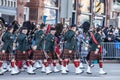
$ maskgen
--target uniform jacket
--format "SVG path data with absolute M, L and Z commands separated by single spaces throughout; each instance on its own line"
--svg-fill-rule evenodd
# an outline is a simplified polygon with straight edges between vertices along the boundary
M 2 47 L 2 50 L 4 50 L 8 53 L 12 52 L 14 39 L 13 38 L 13 34 L 8 31 L 7 31 L 3 34 L 2 39 L 3 43 L 4 43 Z
M 36 32 L 34 37 L 35 43 L 36 46 L 37 44 L 37 50 L 43 50 L 44 40 L 44 32 L 41 30 L 40 30 Z
M 24 51 L 30 50 L 28 49 L 30 48 L 28 38 L 26 34 L 20 33 L 17 38 L 18 45 L 17 50 Z
M 97 33 L 94 35 L 96 40 L 97 40 L 98 44 L 95 43 L 91 37 L 90 42 L 90 50 L 92 51 L 96 51 L 94 50 L 99 49 L 99 45 L 101 45 L 102 39 L 101 40 L 101 35 L 98 33 Z
M 48 51 L 54 51 L 55 47 L 55 36 L 50 33 L 50 34 L 47 35 L 46 39 L 45 43 L 46 41 L 45 46 L 45 50 Z
M 70 30 L 66 32 L 64 36 L 65 45 L 64 48 L 66 49 L 73 50 L 77 50 L 78 49 L 77 46 L 77 41 L 78 41 L 74 31 Z

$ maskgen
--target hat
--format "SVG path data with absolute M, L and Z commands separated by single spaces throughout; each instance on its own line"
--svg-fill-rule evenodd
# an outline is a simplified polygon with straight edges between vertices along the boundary
M 75 24 L 70 25 L 71 29 L 73 27 L 77 27 L 77 25 Z
M 99 26 L 96 30 L 97 30 L 97 32 L 101 31 L 102 30 Z
M 8 25 L 7 30 L 11 30 L 13 27 L 12 25 Z
M 45 27 L 45 24 L 43 23 L 39 25 L 41 26 L 40 27 L 41 29 Z
M 57 30 L 53 27 L 51 27 L 51 30 Z
M 110 33 L 113 33 L 112 29 L 111 31 L 110 29 Z
M 27 30 L 27 27 L 22 27 L 21 29 L 23 30 Z

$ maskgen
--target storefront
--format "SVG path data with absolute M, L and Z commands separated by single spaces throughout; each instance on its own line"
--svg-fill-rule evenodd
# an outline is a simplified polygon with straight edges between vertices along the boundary
M 11 23 L 14 19 L 15 21 L 16 15 L 16 0 L 0 0 L 0 17 L 3 17 L 7 23 Z
M 113 25 L 113 27 L 120 27 L 119 24 L 120 26 L 120 1 L 118 0 L 113 0 L 112 3 L 111 16 L 110 20 L 109 25 Z
M 91 14 L 92 16 L 91 9 L 91 0 L 78 0 L 78 6 L 77 4 L 78 8 L 78 13 L 77 11 L 78 14 L 77 19 L 77 23 L 78 25 L 82 25 L 83 23 L 87 21 L 90 22 L 91 20 Z
M 94 4 L 95 9 L 94 14 L 95 12 L 94 21 L 95 22 L 93 22 L 95 26 L 100 27 L 104 27 L 106 23 L 106 11 L 105 13 L 106 9 L 106 2 L 105 1 L 107 0 L 95 0 L 95 6 Z
M 102 28 L 105 24 L 106 19 L 105 12 L 106 6 L 106 2 L 105 1 L 107 0 L 78 0 L 78 17 L 77 21 L 78 19 L 77 23 L 78 25 L 82 25 L 85 21 L 86 23 L 86 21 L 91 23 L 91 25 L 98 26 L 102 26 Z
M 92 26 L 92 22 L 95 26 L 101 26 L 103 27 L 106 23 L 106 6 L 107 6 L 106 4 L 107 0 L 67 0 L 71 2 L 72 1 L 71 5 L 68 6 L 72 7 L 72 9 L 70 8 L 72 11 L 72 16 L 68 17 L 61 17 L 62 12 L 61 8 L 63 7 L 61 3 L 62 3 L 62 0 L 47 0 L 41 1 L 43 0 L 38 0 L 40 3 L 39 3 L 40 5 L 38 5 L 37 7 L 38 13 L 36 15 L 39 14 L 41 15 L 37 17 L 39 18 L 36 18 L 39 22 L 45 21 L 44 22 L 47 24 L 55 24 L 59 22 L 70 24 L 78 24 L 79 26 L 83 24 L 85 21 L 86 23 L 86 21 L 91 23 Z M 31 7 L 30 12 L 30 19 L 32 19 L 31 17 L 35 18 L 35 12 L 33 11 L 35 10 L 34 8 L 32 12 L 31 9 L 35 7 Z M 36 3 L 36 4 L 37 5 L 37 2 L 35 2 L 35 3 L 31 2 L 32 3 L 34 4 L 30 5 L 31 6 Z M 64 11 L 65 12 L 68 14 L 70 12 Z M 43 5 L 40 4 L 41 3 L 45 4 Z M 64 5 L 65 6 L 68 4 Z M 35 4 L 34 6 L 36 7 Z
M 47 24 L 55 24 L 62 21 L 64 19 L 60 18 L 61 8 L 61 0 L 44 0 L 44 10 L 43 21 Z M 77 0 L 72 0 L 72 5 L 71 6 L 73 7 L 72 12 L 72 17 L 68 19 L 65 19 L 64 23 L 71 24 L 75 24 L 76 22 L 77 17 L 76 19 L 77 15 L 76 17 L 77 14 L 76 13 L 77 11 L 77 10 L 76 6 L 77 8 L 76 4 Z
M 58 22 L 59 14 L 59 9 L 58 4 L 59 6 L 59 0 L 44 0 L 44 13 L 43 17 L 45 18 L 44 21 L 46 24 L 56 24 Z

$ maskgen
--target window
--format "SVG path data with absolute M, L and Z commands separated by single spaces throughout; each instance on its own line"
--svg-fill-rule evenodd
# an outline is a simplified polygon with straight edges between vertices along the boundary
M 46 23 L 49 24 L 55 24 L 57 20 L 57 16 L 56 18 L 57 12 L 59 10 L 54 9 L 44 8 L 44 16 L 46 16 Z
M 1 5 L 5 4 L 3 2 L 3 0 L 1 0 Z
M 114 3 L 118 5 L 120 5 L 120 0 L 113 0 Z
M 1 0 L 0 1 L 0 7 L 2 5 L 1 2 Z
M 89 13 L 90 11 L 90 6 L 91 8 L 90 4 L 91 2 L 90 1 L 92 0 L 81 0 L 78 4 L 78 6 L 81 12 L 85 12 Z
M 113 2 L 116 2 L 120 3 L 120 0 L 113 0 Z
M 14 7 L 16 7 L 16 2 L 14 2 Z
M 78 16 L 78 24 L 81 25 L 85 22 L 87 21 L 90 22 L 90 15 L 86 15 L 82 14 Z
M 8 8 L 10 5 L 10 1 L 8 1 Z
M 11 7 L 13 7 L 13 1 L 11 1 Z
M 76 10 L 76 0 L 72 0 L 73 8 L 73 10 Z
M 44 2 L 45 6 L 54 7 L 58 7 L 58 0 L 44 0 Z
M 5 6 L 7 6 L 7 0 L 5 0 Z

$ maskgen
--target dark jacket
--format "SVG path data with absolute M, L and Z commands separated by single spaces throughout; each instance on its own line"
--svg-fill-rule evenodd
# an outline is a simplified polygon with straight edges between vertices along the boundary
M 78 41 L 74 31 L 70 30 L 66 32 L 64 36 L 65 45 L 64 48 L 66 49 L 73 50 L 77 50 L 78 49 L 77 46 L 77 41 Z
M 41 30 L 40 30 L 36 32 L 34 37 L 35 43 L 36 47 L 37 45 L 37 50 L 43 50 L 44 41 L 45 35 L 44 37 L 44 32 Z
M 90 50 L 92 51 L 96 51 L 94 50 L 99 49 L 99 45 L 101 45 L 102 39 L 101 40 L 101 35 L 98 33 L 97 32 L 94 36 L 96 40 L 98 43 L 97 45 L 91 37 L 90 42 Z
M 45 43 L 46 41 L 45 46 L 45 50 L 48 51 L 54 51 L 55 47 L 55 36 L 50 33 L 50 34 L 47 35 L 46 39 Z
M 2 47 L 2 50 L 4 50 L 8 53 L 12 52 L 14 39 L 13 36 L 13 34 L 8 31 L 7 31 L 3 34 L 2 39 L 3 43 L 4 43 Z
M 24 51 L 26 51 L 30 49 L 28 38 L 26 34 L 20 33 L 17 38 L 18 45 L 17 50 Z

